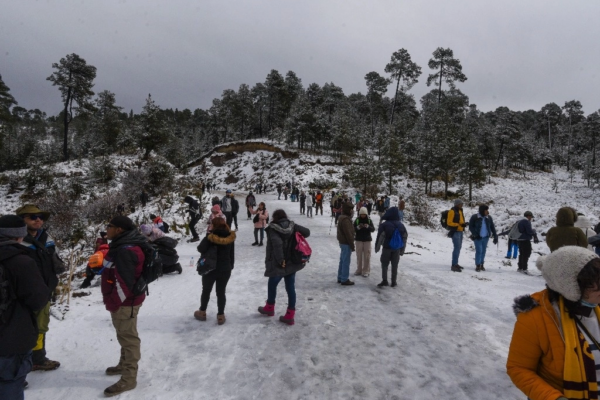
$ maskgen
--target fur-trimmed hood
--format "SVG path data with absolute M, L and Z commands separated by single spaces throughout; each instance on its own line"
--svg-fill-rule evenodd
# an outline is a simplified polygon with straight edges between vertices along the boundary
M 516 316 L 522 313 L 530 311 L 536 307 L 539 306 L 539 302 L 531 295 L 525 295 L 514 298 L 513 309 Z
M 220 232 L 214 232 L 208 235 L 207 238 L 210 242 L 215 244 L 218 245 L 228 245 L 232 243 L 236 240 L 236 235 L 234 231 L 230 231 L 228 235 L 226 236 L 222 236 L 224 232 L 222 231 L 218 231 Z

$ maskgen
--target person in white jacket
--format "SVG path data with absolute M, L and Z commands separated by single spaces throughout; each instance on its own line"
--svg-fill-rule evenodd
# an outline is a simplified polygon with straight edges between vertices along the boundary
M 313 199 L 312 194 L 310 191 L 306 197 L 306 215 L 308 218 L 312 218 L 313 216 L 312 210 L 313 206 Z
M 578 215 L 577 219 L 574 224 L 574 226 L 580 228 L 585 234 L 588 239 L 591 237 L 596 235 L 596 233 L 593 228 L 594 228 L 594 226 L 591 222 L 586 216 L 581 213 L 576 214 Z M 589 245 L 588 244 L 588 249 L 592 251 L 594 251 L 593 246 Z

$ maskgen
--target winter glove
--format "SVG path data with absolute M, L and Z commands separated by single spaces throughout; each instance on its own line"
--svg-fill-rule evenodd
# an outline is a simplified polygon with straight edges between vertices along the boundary
M 463 223 L 459 225 L 464 228 L 468 226 L 468 224 L 467 223 Z
M 539 243 L 539 239 L 538 239 L 537 235 L 535 235 L 533 240 L 535 244 L 538 244 Z
M 495 246 L 498 242 L 498 237 L 496 237 L 498 236 L 494 237 L 493 242 L 493 243 Z

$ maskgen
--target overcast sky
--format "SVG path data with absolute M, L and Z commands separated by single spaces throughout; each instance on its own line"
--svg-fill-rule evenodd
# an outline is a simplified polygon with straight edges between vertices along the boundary
M 292 69 L 302 80 L 303 84 L 333 82 L 347 93 L 365 92 L 364 75 L 373 70 L 385 76 L 384 69 L 394 51 L 405 47 L 424 72 L 412 91 L 418 99 L 429 90 L 425 83 L 430 70 L 426 65 L 436 47 L 450 47 L 461 62 L 468 81 L 457 85 L 484 112 L 504 105 L 514 110 L 539 109 L 549 101 L 562 105 L 572 99 L 581 100 L 586 114 L 600 109 L 600 0 L 564 0 L 436 0 L 297 0 L 189 0 L 119 0 L 86 1 L 60 0 L 0 0 L 0 74 L 21 107 L 38 108 L 52 115 L 61 111 L 60 91 L 45 79 L 53 72 L 51 65 L 70 53 L 75 53 L 97 68 L 94 91 L 110 90 L 115 93 L 118 105 L 139 112 L 149 92 L 162 108 L 209 108 L 213 98 L 219 97 L 224 89 L 237 89 L 240 84 L 263 82 L 272 68 L 283 74 Z

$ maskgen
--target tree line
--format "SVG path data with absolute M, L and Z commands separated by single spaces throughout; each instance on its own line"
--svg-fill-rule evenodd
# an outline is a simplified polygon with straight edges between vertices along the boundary
M 393 53 L 382 74 L 374 70 L 365 75 L 365 91 L 346 95 L 342 88 L 332 83 L 304 85 L 296 73 L 271 70 L 264 81 L 251 86 L 242 83 L 237 90 L 226 88 L 208 109 L 182 110 L 159 107 L 149 94 L 141 113 L 125 112 L 117 103 L 115 94 L 107 90 L 94 93 L 95 68 L 76 54 L 71 54 L 52 65 L 52 74 L 46 79 L 60 90 L 62 111 L 58 115 L 49 116 L 37 109 L 29 110 L 21 108 L 0 76 L 0 170 L 26 168 L 32 164 L 32 157 L 43 163 L 111 154 L 131 154 L 139 152 L 147 159 L 153 151 L 178 167 L 182 167 L 216 145 L 233 140 L 264 139 L 284 143 L 288 146 L 331 156 L 346 166 L 347 177 L 356 187 L 382 186 L 392 193 L 399 176 L 406 174 L 421 179 L 425 193 L 431 193 L 434 182 L 443 182 L 447 191 L 449 185 L 459 184 L 471 191 L 500 170 L 515 169 L 524 174 L 530 170 L 547 170 L 556 164 L 570 171 L 583 170 L 589 185 L 596 185 L 600 178 L 596 157 L 596 143 L 600 130 L 600 110 L 585 116 L 580 101 L 570 100 L 561 105 L 549 103 L 536 110 L 514 111 L 504 106 L 489 112 L 481 112 L 457 86 L 467 80 L 460 61 L 449 48 L 437 48 L 426 66 L 431 70 L 424 83 L 432 89 L 417 102 L 410 90 L 420 81 L 422 69 L 404 48 Z

